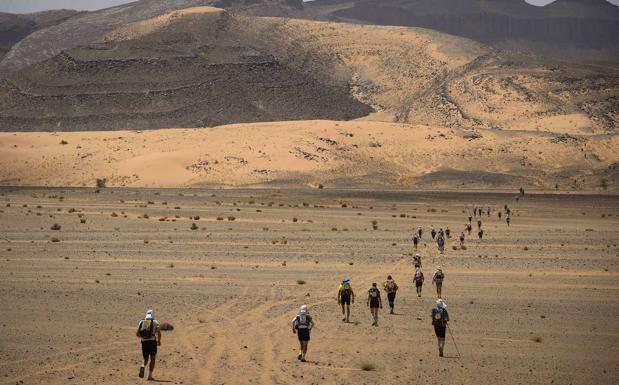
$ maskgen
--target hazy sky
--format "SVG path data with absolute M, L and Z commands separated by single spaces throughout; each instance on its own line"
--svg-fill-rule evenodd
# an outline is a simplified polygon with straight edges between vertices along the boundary
M 92 10 L 104 8 L 133 1 L 134 0 L 0 0 L 0 11 L 15 13 L 25 13 L 53 9 L 58 9 L 62 8 L 84 10 Z M 529 3 L 537 5 L 544 5 L 554 0 L 527 0 Z M 619 5 L 619 0 L 608 0 L 613 3 Z

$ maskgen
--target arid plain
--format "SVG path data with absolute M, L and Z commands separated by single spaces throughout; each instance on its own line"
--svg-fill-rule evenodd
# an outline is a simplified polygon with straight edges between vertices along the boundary
M 160 321 L 174 324 L 174 331 L 164 332 L 156 375 L 159 380 L 179 384 L 375 384 L 476 384 L 488 382 L 510 384 L 610 384 L 619 382 L 618 268 L 619 204 L 615 196 L 554 194 L 528 194 L 517 201 L 515 193 L 421 193 L 328 189 L 272 190 L 140 189 L 107 189 L 3 188 L 0 192 L 1 259 L 0 264 L 0 300 L 3 310 L 0 371 L 2 384 L 138 384 L 137 371 L 141 356 L 134 328 L 147 306 L 153 306 Z M 445 358 L 439 359 L 428 314 L 436 296 L 428 279 L 420 300 L 412 288 L 411 233 L 419 225 L 426 230 L 420 246 L 425 274 L 429 277 L 438 263 L 444 267 L 446 279 L 443 291 L 452 320 L 452 329 L 460 355 L 449 338 Z M 396 303 L 396 315 L 381 314 L 380 326 L 373 329 L 363 297 L 372 282 L 381 282 L 392 273 L 401 287 Z M 306 364 L 296 361 L 297 342 L 288 324 L 300 305 L 306 303 L 317 321 Z M 452 248 L 473 206 L 491 207 L 491 217 L 483 216 L 484 240 L 477 240 L 475 229 L 466 241 L 466 250 Z M 350 324 L 342 323 L 336 299 L 336 287 L 342 276 L 349 276 L 358 295 Z M 443 257 L 428 236 L 430 225 L 452 229 Z M 498 219 L 497 212 L 507 204 L 512 211 L 511 227 Z M 376 365 L 373 371 L 361 371 L 362 361 Z M 56 222 L 62 229 L 50 230 Z

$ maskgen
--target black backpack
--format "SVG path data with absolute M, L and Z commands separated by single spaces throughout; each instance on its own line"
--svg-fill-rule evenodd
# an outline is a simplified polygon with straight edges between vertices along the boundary
M 149 319 L 150 323 L 149 327 L 145 328 L 143 327 L 145 322 L 149 321 L 147 320 L 143 320 L 139 328 L 138 333 L 141 338 L 146 339 L 150 338 L 153 336 L 154 324 L 154 320 L 150 320 Z
M 440 308 L 434 308 L 432 311 L 432 325 L 437 325 L 444 326 L 446 323 L 444 311 L 444 309 Z

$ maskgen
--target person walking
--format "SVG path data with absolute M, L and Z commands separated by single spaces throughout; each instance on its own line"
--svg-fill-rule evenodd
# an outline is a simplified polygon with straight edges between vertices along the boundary
M 473 216 L 477 216 L 477 209 L 475 206 L 473 209 Z
M 432 240 L 434 240 L 436 235 L 436 231 L 432 225 L 431 228 L 431 234 Z
M 450 230 L 448 226 L 447 228 L 446 226 L 445 233 L 448 239 L 452 238 L 451 237 L 450 234 Z
M 140 320 L 137 329 L 136 335 L 141 341 L 143 362 L 139 370 L 139 377 L 143 379 L 146 365 L 148 365 L 149 370 L 148 375 L 148 380 L 154 380 L 153 374 L 157 352 L 157 348 L 161 345 L 161 333 L 158 321 L 154 317 L 154 313 L 152 309 L 148 309 L 144 318 L 145 319 Z
M 482 220 L 480 219 L 479 218 L 477 222 L 478 228 L 479 229 L 480 229 L 482 225 Z
M 424 280 L 424 276 L 421 270 L 421 267 L 417 267 L 416 270 L 414 278 L 417 293 L 418 297 L 421 297 L 422 292 L 422 288 Z
M 354 292 L 350 283 L 350 278 L 343 278 L 338 288 L 338 304 L 340 304 L 342 308 L 342 314 L 343 316 L 342 321 L 349 322 L 350 313 L 350 309 L 351 301 L 354 305 Z
M 464 232 L 461 232 L 459 239 L 460 241 L 460 247 L 463 247 L 464 245 L 465 236 Z
M 382 301 L 380 291 L 377 287 L 377 283 L 372 283 L 372 287 L 368 291 L 367 305 L 370 309 L 372 315 L 373 321 L 372 326 L 378 326 L 378 316 L 379 308 L 383 309 L 382 308 Z
M 445 339 L 447 327 L 449 321 L 449 317 L 448 313 L 446 309 L 447 305 L 443 300 L 439 298 L 436 302 L 436 307 L 432 309 L 431 315 L 432 319 L 432 325 L 434 326 L 435 334 L 437 338 L 438 342 L 439 356 L 443 357 L 445 343 Z
M 298 339 L 300 344 L 300 352 L 296 359 L 306 363 L 306 356 L 310 339 L 310 335 L 311 329 L 315 326 L 313 319 L 309 313 L 307 305 L 302 305 L 298 314 L 293 318 L 292 323 L 292 330 L 293 334 L 297 334 Z
M 415 268 L 419 268 L 422 266 L 421 259 L 421 255 L 418 253 L 416 253 L 413 257 L 413 264 Z
M 387 294 L 387 298 L 389 303 L 390 310 L 390 314 L 394 314 L 394 304 L 396 296 L 396 293 L 399 287 L 393 279 L 391 275 L 387 275 L 387 281 L 384 282 L 383 286 Z
M 421 226 L 419 226 L 417 230 L 418 235 L 419 239 L 422 239 L 423 230 Z
M 506 222 L 509 227 L 510 225 L 510 216 L 508 213 L 506 217 Z
M 432 280 L 433 284 L 436 286 L 437 294 L 438 298 L 442 298 L 442 287 L 444 276 L 445 278 L 441 265 L 437 266 L 437 269 L 433 275 Z
M 414 249 L 417 250 L 418 248 L 419 238 L 417 234 L 415 234 L 413 235 L 413 239 Z
M 487 209 L 487 216 L 490 217 L 491 213 L 491 209 L 489 206 Z
M 472 230 L 472 226 L 471 223 L 468 223 L 466 226 L 466 228 L 468 232 L 469 236 L 470 235 Z
M 437 244 L 440 254 L 444 254 L 445 242 L 445 240 L 443 236 L 441 235 L 439 235 L 437 239 Z
M 482 228 L 479 228 L 478 232 L 478 236 L 480 240 L 483 238 L 483 234 L 484 232 Z
M 501 220 L 502 216 L 502 211 L 499 211 L 497 215 L 498 215 L 499 220 Z

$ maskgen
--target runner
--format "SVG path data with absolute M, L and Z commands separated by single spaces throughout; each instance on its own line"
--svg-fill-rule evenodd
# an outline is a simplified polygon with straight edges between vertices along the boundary
M 440 254 L 443 254 L 444 252 L 445 241 L 443 236 L 439 235 L 437 239 L 437 244 Z
M 443 227 L 439 228 L 438 235 L 440 237 L 444 237 L 445 234 L 443 228 L 441 228 Z
M 380 293 L 376 283 L 372 283 L 372 287 L 368 290 L 368 294 L 367 305 L 370 309 L 373 319 L 372 326 L 378 326 L 378 312 L 380 307 L 382 310 L 382 301 Z
M 459 239 L 460 241 L 460 247 L 463 247 L 464 245 L 465 236 L 464 232 L 461 232 Z
M 420 240 L 421 239 L 422 239 L 423 230 L 421 226 L 419 226 L 417 232 Z
M 469 215 L 468 218 L 468 223 L 471 223 L 472 220 L 472 216 Z
M 449 317 L 448 313 L 446 309 L 447 305 L 443 300 L 439 298 L 436 303 L 437 305 L 432 311 L 431 315 L 432 317 L 432 322 L 438 342 L 439 354 L 440 357 L 443 357 L 444 348 L 447 325 L 449 321 Z
M 449 227 L 446 227 L 445 232 L 446 235 L 449 240 L 450 238 L 450 231 Z
M 499 210 L 498 215 L 499 220 L 501 220 L 502 216 L 502 211 L 500 211 Z
M 391 275 L 388 275 L 387 280 L 388 281 L 384 282 L 383 286 L 387 294 L 387 296 L 390 308 L 390 314 L 394 314 L 394 302 L 396 297 L 396 293 L 399 287 L 398 286 L 394 280 L 393 280 Z
M 436 286 L 437 294 L 438 298 L 442 298 L 442 287 L 444 276 L 444 274 L 441 266 L 437 266 L 437 269 L 433 275 L 432 280 L 433 284 Z
M 145 365 L 149 365 L 148 380 L 154 380 L 153 374 L 157 352 L 157 347 L 161 345 L 161 333 L 158 321 L 154 319 L 154 313 L 152 309 L 148 309 L 144 319 L 139 321 L 138 328 L 135 335 L 141 339 L 143 362 L 139 370 L 139 377 L 144 378 Z
M 477 209 L 478 208 L 474 207 L 473 212 L 473 216 L 477 216 Z
M 417 267 L 416 270 L 414 278 L 417 293 L 418 297 L 421 297 L 422 290 L 422 286 L 424 281 L 424 276 L 421 270 L 421 267 Z
M 470 235 L 472 230 L 472 226 L 471 223 L 468 223 L 466 226 L 466 228 L 468 232 L 469 236 Z
M 489 206 L 487 209 L 487 215 L 489 218 L 491 214 L 491 210 Z
M 418 246 L 419 238 L 417 234 L 416 233 L 413 237 L 413 239 L 414 249 L 417 250 Z
M 338 304 L 341 304 L 342 308 L 342 312 L 343 316 L 342 321 L 349 322 L 350 312 L 350 307 L 351 301 L 354 305 L 354 292 L 350 283 L 350 278 L 344 278 L 338 288 Z
M 432 225 L 431 228 L 431 236 L 434 241 L 436 235 L 436 231 Z
M 482 223 L 481 219 L 478 219 L 477 223 L 478 227 L 478 229 L 480 229 L 482 225 Z
M 297 334 L 300 345 L 300 352 L 297 359 L 303 362 L 307 362 L 305 358 L 307 353 L 308 345 L 310 338 L 310 332 L 314 325 L 313 320 L 307 308 L 307 305 L 302 305 L 300 309 L 299 314 L 293 318 L 292 323 L 292 330 L 293 334 Z
M 509 227 L 510 225 L 510 217 L 509 213 L 506 217 L 506 222 Z
M 481 240 L 483 238 L 483 234 L 484 232 L 482 228 L 479 228 L 478 235 L 479 239 Z
M 413 263 L 415 268 L 420 268 L 422 266 L 421 261 L 421 255 L 418 253 L 416 253 L 413 258 Z

